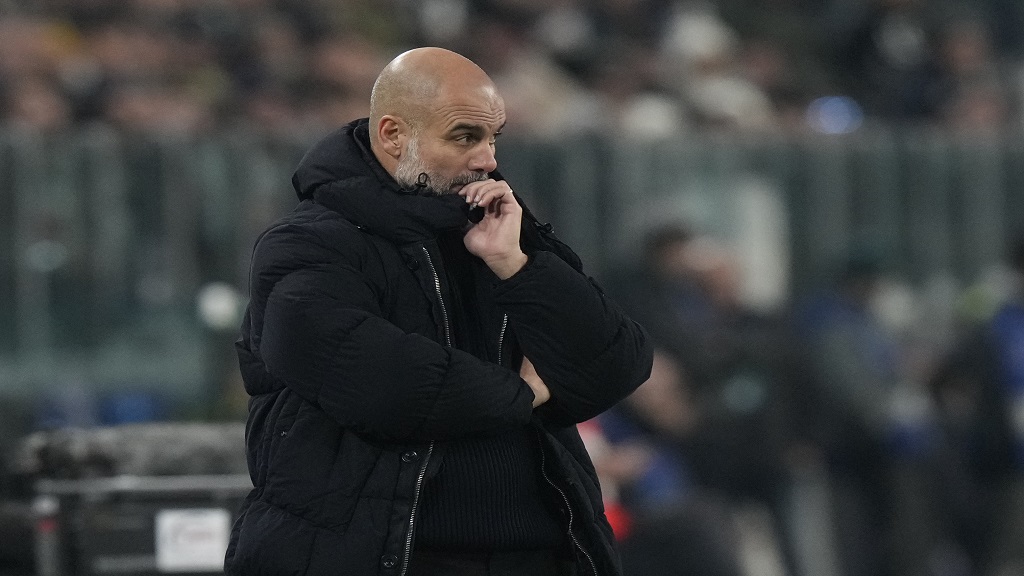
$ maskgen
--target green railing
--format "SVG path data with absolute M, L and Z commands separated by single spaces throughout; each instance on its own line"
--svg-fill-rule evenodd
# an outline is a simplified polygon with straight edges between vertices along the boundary
M 203 287 L 218 281 L 245 293 L 249 251 L 257 232 L 295 203 L 289 176 L 309 142 L 277 142 L 233 134 L 190 140 L 125 137 L 99 128 L 54 136 L 0 132 L 0 326 L 0 395 L 25 395 L 79 380 L 98 390 L 136 388 L 165 390 L 190 403 L 210 395 L 212 375 L 232 352 L 223 345 L 235 329 L 214 330 L 199 320 L 196 301 Z M 682 219 L 731 243 L 748 273 L 745 284 L 752 302 L 775 304 L 813 285 L 851 249 L 866 242 L 884 253 L 889 271 L 918 287 L 937 277 L 968 283 L 1002 259 L 1006 233 L 1024 223 L 1024 141 L 1016 138 L 970 138 L 937 133 L 880 131 L 835 138 L 818 136 L 691 135 L 672 141 L 626 141 L 578 136 L 554 143 L 503 140 L 498 159 L 513 188 L 581 254 L 594 275 L 601 276 L 634 259 L 645 228 L 668 219 Z

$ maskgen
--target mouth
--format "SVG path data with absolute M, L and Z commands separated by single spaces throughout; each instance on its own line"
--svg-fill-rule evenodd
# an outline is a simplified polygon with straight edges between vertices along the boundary
M 449 188 L 449 193 L 456 194 L 459 192 L 467 185 L 475 182 L 482 181 L 487 179 L 487 175 L 483 173 L 468 173 L 454 179 Z

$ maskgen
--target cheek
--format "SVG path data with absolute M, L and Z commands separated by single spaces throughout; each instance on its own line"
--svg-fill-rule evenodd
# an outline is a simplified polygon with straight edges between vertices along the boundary
M 465 172 L 467 163 L 461 155 L 452 151 L 442 150 L 435 150 L 428 154 L 424 154 L 422 158 L 424 163 L 430 170 L 446 177 L 452 177 Z

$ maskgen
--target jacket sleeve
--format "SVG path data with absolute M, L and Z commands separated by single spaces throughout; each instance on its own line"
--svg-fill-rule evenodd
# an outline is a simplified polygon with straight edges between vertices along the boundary
M 594 281 L 551 252 L 539 251 L 532 255 L 527 265 L 514 276 L 496 285 L 496 302 L 506 311 L 524 354 L 533 362 L 539 374 L 551 391 L 552 398 L 538 409 L 538 415 L 554 423 L 565 425 L 585 421 L 606 410 L 628 395 L 649 377 L 653 358 L 653 350 L 645 331 L 622 312 L 603 292 Z
M 258 351 L 270 375 L 356 433 L 384 440 L 405 441 L 426 441 L 490 432 L 529 422 L 533 394 L 518 374 L 417 334 L 406 333 L 382 317 L 378 291 L 359 268 L 358 262 L 347 262 L 337 256 L 337 252 L 302 241 L 299 248 L 291 238 L 268 250 L 292 254 L 315 255 L 296 268 L 293 256 L 277 259 L 290 263 L 291 271 L 262 279 L 255 273 L 254 281 L 268 284 Z M 260 264 L 259 253 L 254 259 L 254 271 Z M 265 264 L 262 270 L 273 270 L 273 264 Z

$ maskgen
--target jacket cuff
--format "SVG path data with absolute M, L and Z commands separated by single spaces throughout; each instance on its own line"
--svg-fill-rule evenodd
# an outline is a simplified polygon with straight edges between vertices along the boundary
M 527 262 L 515 274 L 504 280 L 502 280 L 496 276 L 494 276 L 493 286 L 497 288 L 508 286 L 510 284 L 515 285 L 516 281 L 522 279 L 525 272 L 529 277 L 528 269 L 530 269 L 533 265 L 535 258 L 533 254 L 527 254 Z

